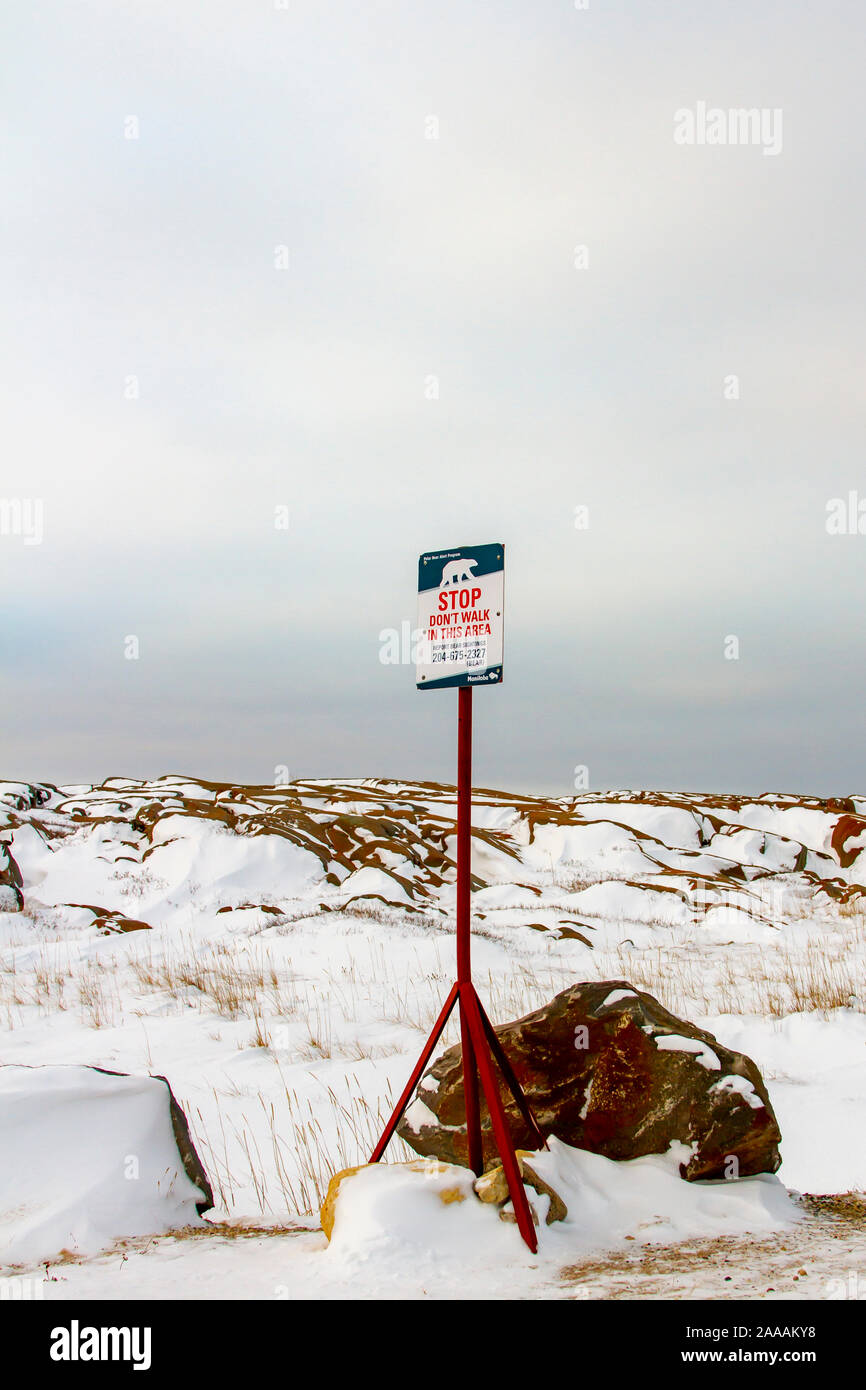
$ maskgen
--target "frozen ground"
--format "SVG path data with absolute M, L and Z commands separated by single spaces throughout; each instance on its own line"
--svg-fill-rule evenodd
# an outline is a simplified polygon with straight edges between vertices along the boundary
M 96 1298 L 289 1300 L 297 1298 L 451 1298 L 462 1288 L 476 1298 L 659 1299 L 866 1300 L 866 1209 L 855 1199 L 849 1211 L 828 1211 L 808 1202 L 801 1223 L 777 1233 L 715 1236 L 659 1246 L 638 1237 L 618 1249 L 580 1257 L 531 1257 L 515 1243 L 510 1261 L 478 1270 L 438 1256 L 422 1267 L 405 1266 L 397 1283 L 389 1271 L 348 1271 L 332 1265 L 324 1235 L 299 1227 L 261 1226 L 254 1223 L 189 1229 L 179 1234 L 123 1242 L 109 1252 L 83 1261 L 50 1264 L 47 1269 L 9 1270 L 0 1281 L 0 1297 L 68 1300 Z
M 165 1074 L 185 1108 L 217 1195 L 216 1228 L 134 1241 L 121 1251 L 51 1266 L 43 1296 L 289 1297 L 318 1290 L 324 1296 L 447 1295 L 466 1253 L 388 1262 L 355 1248 L 351 1272 L 312 1226 L 330 1171 L 364 1160 L 453 978 L 454 789 L 372 781 L 233 788 L 179 777 L 68 789 L 0 783 L 0 833 L 20 869 L 25 910 L 0 912 L 0 1061 L 5 1064 L 91 1063 L 124 1072 Z M 575 980 L 623 977 L 754 1058 L 763 1071 L 783 1132 L 781 1181 L 791 1190 L 823 1195 L 866 1188 L 865 800 L 626 793 L 550 800 L 477 792 L 474 813 L 473 953 L 477 983 L 494 1021 L 520 1016 Z M 770 1235 L 753 1211 L 671 1230 L 647 1247 L 645 1210 L 626 1227 L 575 1219 L 543 1243 L 536 1261 L 525 1255 L 513 1227 L 495 1231 L 514 1251 L 497 1250 L 472 1276 L 475 1292 L 565 1296 L 835 1296 L 836 1280 L 866 1292 L 862 1210 L 795 1202 Z M 8 1274 L 9 1287 L 39 1276 L 23 1267 Z M 629 1207 L 622 1191 L 607 1214 Z

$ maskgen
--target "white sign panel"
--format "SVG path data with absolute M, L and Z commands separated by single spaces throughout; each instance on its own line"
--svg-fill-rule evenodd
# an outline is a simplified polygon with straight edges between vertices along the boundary
M 419 602 L 418 623 L 420 638 L 417 647 L 416 680 L 419 689 L 436 689 L 501 682 L 503 673 L 504 576 L 504 545 L 494 543 L 477 546 L 466 546 L 422 554 L 419 560 Z

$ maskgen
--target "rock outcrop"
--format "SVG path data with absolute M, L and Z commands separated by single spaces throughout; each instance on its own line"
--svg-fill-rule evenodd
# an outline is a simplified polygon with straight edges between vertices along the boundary
M 548 798 L 474 788 L 473 922 L 497 928 L 504 887 L 509 905 L 525 914 L 519 928 L 574 942 L 577 956 L 599 944 L 597 932 L 613 914 L 628 930 L 633 923 L 675 925 L 695 936 L 735 921 L 752 935 L 785 921 L 785 903 L 824 895 L 841 909 L 858 911 L 866 898 L 866 799 L 857 797 L 759 796 L 623 791 Z M 243 785 L 168 775 L 148 781 L 115 777 L 93 786 L 0 782 L 0 835 L 29 825 L 58 856 L 50 877 L 56 878 L 68 857 L 74 861 L 91 827 L 100 826 L 99 856 L 118 865 L 118 897 L 103 905 L 121 913 L 161 871 L 163 858 L 173 861 L 168 877 L 174 882 L 179 842 L 200 843 L 206 836 L 268 839 L 276 855 L 295 847 L 310 901 L 320 911 L 351 913 L 358 906 L 416 913 L 420 922 L 449 924 L 453 914 L 455 788 L 442 784 L 373 779 L 299 780 L 271 785 Z M 215 911 L 257 906 L 277 914 L 287 908 L 274 883 L 241 886 L 216 875 L 196 895 Z M 19 860 L 27 884 L 32 844 Z M 600 842 L 605 844 L 603 860 L 595 859 Z

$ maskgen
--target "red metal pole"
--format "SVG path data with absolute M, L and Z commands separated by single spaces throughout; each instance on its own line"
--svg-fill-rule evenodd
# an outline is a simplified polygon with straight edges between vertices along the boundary
M 483 1154 L 476 1055 L 463 997 L 464 987 L 471 985 L 470 928 L 471 853 L 472 719 L 472 688 L 467 686 L 458 690 L 457 854 L 456 917 L 458 987 L 460 991 L 460 1013 L 464 1092 L 469 1167 L 479 1175 L 483 1172 Z
M 370 1159 L 370 1164 L 379 1162 L 384 1151 L 396 1128 L 431 1055 L 459 994 L 459 986 L 455 983 L 451 989 L 429 1037 L 411 1075 L 377 1144 Z
M 493 1068 L 495 1059 L 526 1123 L 530 1126 L 540 1147 L 545 1141 L 505 1054 L 472 984 L 470 948 L 472 687 L 460 687 L 458 694 L 457 869 L 456 900 L 457 977 L 409 1080 L 372 1155 L 371 1164 L 379 1161 L 429 1060 L 455 1002 L 459 1002 L 461 1029 L 464 1091 L 469 1165 L 478 1175 L 484 1170 L 480 1112 L 479 1073 L 491 1121 L 494 1144 L 501 1158 L 520 1233 L 531 1251 L 537 1251 L 537 1240 L 520 1171 Z
M 483 1028 L 492 1054 L 510 1090 L 524 1121 L 534 1134 L 538 1149 L 548 1149 L 546 1140 L 524 1094 L 506 1054 L 476 992 L 475 997 Z
M 457 964 L 458 983 L 462 984 L 471 981 L 470 945 L 471 814 L 472 703 L 472 687 L 466 686 L 458 690 L 458 773 L 457 796 L 457 875 L 456 898 Z
M 465 993 L 468 1029 L 475 1039 L 475 1051 L 495 1140 L 506 1178 L 519 1230 L 526 1244 L 534 1254 L 537 1250 L 537 1240 L 516 1154 L 511 1138 L 486 1043 L 478 998 L 470 982 L 461 996 L 461 1004 Z
M 479 1176 L 484 1172 L 484 1166 L 476 1054 L 464 999 L 465 990 L 472 986 L 458 987 L 460 994 L 460 1017 L 465 1109 L 467 1133 L 468 1157 L 468 1166 Z

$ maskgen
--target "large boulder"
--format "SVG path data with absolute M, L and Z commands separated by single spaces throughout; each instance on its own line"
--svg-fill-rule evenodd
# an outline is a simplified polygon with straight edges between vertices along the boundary
M 710 1034 L 666 1011 L 656 999 L 622 981 L 576 983 L 537 1011 L 495 1029 L 543 1132 L 569 1144 L 619 1161 L 667 1151 L 675 1141 L 687 1145 L 692 1151 L 679 1170 L 689 1180 L 743 1176 L 778 1170 L 780 1131 L 757 1065 L 744 1055 L 724 1047 Z M 422 1077 L 416 1096 L 400 1123 L 399 1134 L 420 1154 L 463 1166 L 468 1163 L 462 1078 L 462 1053 L 459 1044 L 445 1052 Z M 533 1137 L 503 1083 L 501 1090 L 515 1147 L 534 1148 Z M 481 1096 L 485 1169 L 498 1162 L 488 1112 Z
M 200 1216 L 213 1205 L 213 1195 L 182 1110 L 164 1077 L 131 1076 L 83 1064 L 37 1066 L 4 1064 L 0 1066 L 0 1265 L 30 1265 L 60 1256 L 64 1251 L 87 1256 L 109 1248 L 115 1240 L 162 1233 L 198 1224 Z
M 17 864 L 6 842 L 0 838 L 0 911 L 20 911 L 23 907 L 22 877 Z

